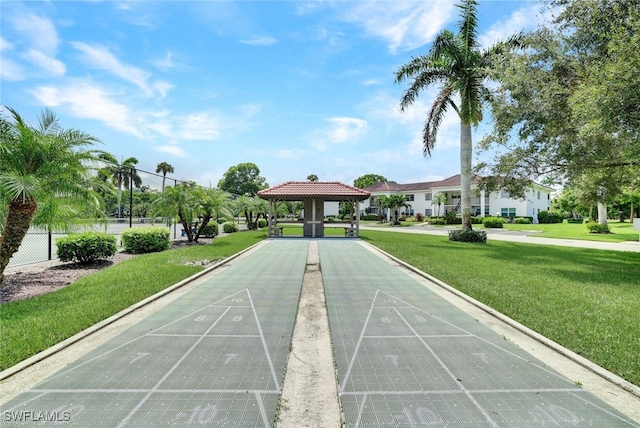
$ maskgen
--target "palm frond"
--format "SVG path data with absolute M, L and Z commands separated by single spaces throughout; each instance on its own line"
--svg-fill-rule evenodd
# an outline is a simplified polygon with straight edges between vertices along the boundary
M 477 8 L 478 4 L 476 0 L 463 0 L 461 3 L 456 5 L 461 11 L 460 30 L 459 37 L 463 40 L 467 50 L 473 50 L 477 45 L 478 27 Z
M 426 120 L 423 132 L 423 155 L 426 157 L 430 157 L 431 153 L 434 148 L 438 131 L 443 118 L 447 111 L 448 106 L 454 105 L 452 98 L 455 89 L 450 86 L 445 86 L 438 94 L 432 105 Z

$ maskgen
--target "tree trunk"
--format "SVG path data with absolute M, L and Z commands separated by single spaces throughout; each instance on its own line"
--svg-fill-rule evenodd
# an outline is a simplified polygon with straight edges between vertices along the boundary
M 460 149 L 461 184 L 461 198 L 462 220 L 462 231 L 472 230 L 471 217 L 471 182 L 472 160 L 472 148 L 471 125 L 462 123 L 461 126 Z
M 32 199 L 25 199 L 20 198 L 11 202 L 8 206 L 8 210 L 3 234 L 0 238 L 0 288 L 4 282 L 4 271 L 14 253 L 17 251 L 29 229 L 32 220 L 37 208 L 37 203 Z
M 597 202 L 598 210 L 598 220 L 599 224 L 607 224 L 607 205 L 603 203 L 600 201 Z

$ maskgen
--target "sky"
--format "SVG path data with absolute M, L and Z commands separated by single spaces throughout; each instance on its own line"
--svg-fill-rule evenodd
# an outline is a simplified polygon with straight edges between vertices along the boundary
M 446 27 L 455 32 L 459 18 L 453 0 L 239 1 L 25 1 L 1 0 L 0 5 L 0 103 L 17 111 L 26 120 L 35 124 L 44 108 L 51 108 L 63 128 L 76 128 L 101 140 L 96 147 L 122 159 L 137 157 L 140 170 L 154 172 L 161 161 L 173 165 L 175 172 L 168 177 L 214 187 L 230 167 L 247 161 L 256 164 L 271 187 L 287 181 L 304 181 L 313 173 L 322 181 L 338 181 L 349 184 L 364 174 L 377 174 L 399 183 L 441 180 L 459 172 L 459 119 L 451 112 L 442 123 L 432 157 L 426 159 L 422 153 L 422 131 L 426 115 L 438 87 L 423 91 L 413 105 L 401 113 L 398 102 L 409 83 L 395 83 L 395 71 L 404 63 L 427 52 L 436 34 Z M 542 20 L 542 5 L 536 0 L 498 1 L 479 0 L 480 43 L 486 47 L 517 32 L 535 29 Z M 144 184 L 161 188 L 161 178 L 140 172 Z M 490 123 L 486 119 L 473 134 L 477 142 Z

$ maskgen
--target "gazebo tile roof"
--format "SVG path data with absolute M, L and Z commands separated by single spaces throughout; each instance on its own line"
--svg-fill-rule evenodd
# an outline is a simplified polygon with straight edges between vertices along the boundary
M 329 198 L 333 197 L 344 198 L 350 197 L 361 200 L 366 199 L 370 196 L 370 192 L 338 182 L 305 182 L 289 181 L 273 187 L 259 191 L 257 195 L 263 198 L 302 197 L 310 198 L 311 197 L 320 197 Z

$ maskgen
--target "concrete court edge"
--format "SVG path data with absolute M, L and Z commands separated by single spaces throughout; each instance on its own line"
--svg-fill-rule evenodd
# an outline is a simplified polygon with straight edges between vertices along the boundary
M 364 241 L 360 241 L 364 244 L 420 276 L 473 305 L 485 312 L 540 343 L 590 371 L 600 377 L 633 395 L 640 398 L 640 388 L 611 372 L 542 335 L 499 312 L 463 293 L 451 286 L 405 262 Z
M 135 304 L 124 309 L 117 313 L 70 337 L 0 372 L 0 382 L 5 380 L 36 364 L 41 361 L 54 355 L 87 337 L 96 333 L 118 320 L 180 288 L 209 273 L 245 253 L 264 243 L 264 240 L 252 245 L 193 275 L 146 298 Z

